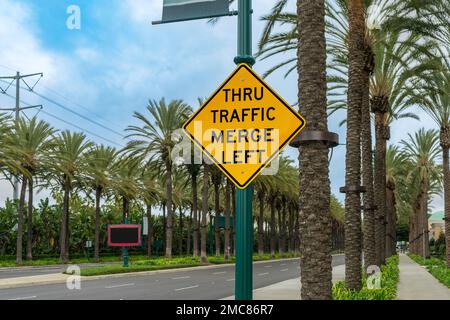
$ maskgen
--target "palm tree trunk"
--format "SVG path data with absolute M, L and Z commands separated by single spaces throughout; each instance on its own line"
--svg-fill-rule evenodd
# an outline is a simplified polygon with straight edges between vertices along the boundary
M 264 205 L 265 197 L 264 192 L 260 191 L 258 194 L 260 204 L 259 208 L 258 229 L 258 253 L 261 257 L 264 253 Z
M 300 232 L 301 257 L 300 261 L 301 284 L 301 296 L 302 300 L 321 299 L 331 299 L 332 275 L 330 193 L 330 187 L 328 163 L 328 147 L 321 142 L 309 142 L 300 146 L 299 151 L 300 184 L 299 201 L 302 222 Z M 327 131 L 326 72 L 325 17 L 325 9 L 324 0 L 313 0 L 309 1 L 297 0 L 298 32 L 298 74 L 301 75 L 298 80 L 299 93 L 298 91 L 299 110 L 308 123 L 308 130 L 314 130 Z
M 270 227 L 270 246 L 271 256 L 274 257 L 275 257 L 276 245 L 276 227 L 275 216 L 276 204 L 274 199 L 272 197 L 270 204 L 271 204 L 271 208 Z
M 447 147 L 447 143 L 450 144 L 450 141 L 446 141 L 446 144 L 442 143 L 441 144 L 443 147 L 443 169 L 444 199 L 445 221 L 445 231 L 446 253 L 446 264 L 449 269 L 450 267 L 450 179 L 449 156 L 449 147 Z M 450 140 L 450 128 L 447 128 L 447 132 L 448 138 L 446 139 Z
M 166 233 L 166 240 L 165 257 L 169 259 L 172 257 L 172 251 L 173 229 L 173 215 L 172 192 L 172 166 L 170 162 L 170 159 L 166 159 L 166 190 L 167 204 L 166 202 L 167 210 Z
M 221 255 L 220 250 L 221 245 L 220 240 L 219 217 L 220 219 L 220 199 L 219 184 L 215 183 L 214 186 L 214 190 L 215 210 L 214 229 L 215 233 L 215 252 L 216 256 L 220 256 Z
M 224 243 L 224 259 L 228 261 L 230 254 L 230 195 L 231 187 L 230 183 L 228 179 L 226 179 L 225 194 L 225 200 L 224 198 L 225 203 L 224 208 L 225 222 Z
M 281 244 L 280 253 L 283 257 L 286 251 L 286 205 L 284 202 L 282 205 L 282 216 L 280 229 L 281 235 Z
M 94 254 L 94 258 L 97 262 L 99 259 L 99 253 L 100 233 L 100 207 L 101 191 L 102 193 L 101 188 L 97 187 L 95 191 L 95 207 L 96 205 L 95 212 L 95 225 Z
M 151 204 L 147 204 L 146 208 L 147 222 L 148 226 L 147 245 L 147 254 L 150 259 L 152 255 L 153 236 L 153 232 L 152 213 L 152 208 Z
M 361 131 L 362 99 L 364 92 L 365 45 L 364 40 L 364 6 L 362 0 L 349 0 L 348 5 L 349 27 L 349 56 L 347 126 L 346 163 L 346 186 L 351 187 L 351 186 L 358 187 L 361 183 L 360 177 L 361 171 Z M 361 200 L 360 193 L 348 191 L 345 197 L 345 226 L 346 230 L 345 235 L 345 281 L 347 288 L 354 290 L 360 290 L 362 285 L 361 278 Z
M 32 254 L 33 234 L 33 180 L 31 176 L 29 180 L 28 178 L 29 191 L 28 189 L 28 225 L 27 246 L 27 260 L 32 260 L 33 258 Z
M 387 204 L 386 209 L 387 216 L 386 235 L 386 258 L 391 257 L 395 252 L 395 248 L 393 251 L 393 243 L 395 243 L 395 225 L 394 218 L 395 210 L 394 187 L 393 183 L 388 181 L 387 184 L 387 195 L 386 200 Z
M 385 149 L 385 142 L 384 138 L 386 134 L 384 132 L 385 128 L 383 124 L 383 113 L 379 112 L 375 112 L 375 131 L 376 135 L 375 156 L 375 162 L 374 169 L 375 175 L 374 180 L 375 202 L 377 208 L 375 216 L 375 244 L 377 265 L 384 264 L 384 254 L 385 224 L 384 226 L 385 218 L 385 199 L 383 189 L 385 189 L 386 174 L 383 168 L 385 167 L 385 159 L 386 155 L 384 151 Z
M 193 256 L 195 257 L 199 256 L 198 239 L 199 226 L 198 221 L 198 217 L 197 212 L 198 214 L 197 201 L 198 197 L 197 182 L 197 174 L 193 174 L 191 175 L 192 191 L 192 200 L 193 222 Z
M 299 222 L 298 212 L 297 209 L 294 209 L 295 225 L 294 230 L 295 228 L 294 235 L 294 252 L 296 255 L 299 254 L 300 250 L 300 247 Z
M 21 188 L 19 201 L 18 214 L 17 232 L 16 253 L 16 264 L 20 265 L 21 264 L 23 263 L 23 224 L 24 216 L 25 198 L 27 182 L 27 179 L 25 175 L 23 175 Z
M 374 189 L 373 164 L 372 147 L 371 119 L 370 114 L 369 85 L 370 75 L 368 71 L 363 72 L 364 77 L 362 102 L 361 127 L 362 161 L 362 174 L 363 184 L 366 188 L 366 192 L 364 195 L 364 263 L 366 271 L 368 266 L 377 265 L 375 238 L 375 224 Z
M 206 232 L 207 225 L 208 203 L 208 189 L 209 175 L 208 170 L 209 172 L 209 166 L 205 164 L 204 167 L 203 179 L 202 202 L 202 206 L 201 229 L 201 263 L 208 263 L 207 253 Z
M 60 239 L 60 261 L 63 263 L 68 263 L 68 235 L 69 230 L 68 229 L 69 210 L 70 192 L 70 187 L 67 181 L 64 185 L 64 192 L 63 209 L 61 222 Z
M 422 207 L 421 216 L 421 228 L 420 232 L 422 233 L 422 240 L 423 250 L 422 248 L 423 254 L 423 258 L 428 259 L 430 256 L 429 238 L 428 223 L 428 192 L 429 188 L 428 184 L 425 180 L 423 183 L 423 191 L 422 204 L 421 209 Z
M 294 250 L 295 243 L 294 232 L 294 213 L 291 206 L 289 206 L 288 209 L 289 215 L 288 234 L 288 250 L 289 254 L 292 254 Z
M 189 256 L 191 251 L 191 239 L 192 221 L 192 214 L 193 216 L 192 207 L 191 209 L 188 220 L 188 225 L 187 238 L 187 242 L 186 255 Z
M 183 254 L 183 215 L 182 208 L 180 205 L 179 210 L 179 235 L 180 233 L 179 240 L 179 255 L 182 256 Z
M 279 204 L 277 204 L 277 208 L 278 226 L 278 231 L 277 235 L 278 245 L 278 251 L 281 256 L 284 254 L 284 249 L 282 243 L 282 221 L 281 214 L 282 216 L 281 209 L 281 205 Z

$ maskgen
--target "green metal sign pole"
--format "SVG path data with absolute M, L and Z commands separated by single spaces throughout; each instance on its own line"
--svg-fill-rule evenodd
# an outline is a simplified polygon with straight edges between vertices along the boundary
M 253 186 L 249 185 L 246 189 L 236 189 L 236 254 L 235 277 L 235 300 L 252 300 L 253 280 L 252 260 L 253 254 L 253 223 L 252 214 Z M 251 66 L 256 62 L 252 55 L 252 21 L 251 17 L 252 9 L 252 0 L 239 0 L 238 5 L 238 54 L 233 61 L 237 64 L 245 63 Z
M 127 267 L 129 266 L 129 262 L 128 247 L 123 247 L 123 267 Z M 124 224 L 128 224 L 128 212 L 127 212 L 124 220 Z

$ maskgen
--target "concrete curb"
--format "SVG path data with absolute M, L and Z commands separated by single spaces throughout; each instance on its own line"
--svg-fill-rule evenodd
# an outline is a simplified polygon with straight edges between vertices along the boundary
M 38 276 L 24 277 L 16 278 L 4 279 L 4 281 L 0 280 L 0 290 L 5 289 L 10 289 L 15 288 L 35 286 L 40 285 L 61 284 L 66 282 L 69 275 L 58 273 L 55 274 L 51 274 L 47 275 L 47 279 L 38 279 L 37 277 L 42 278 L 44 276 Z M 48 279 L 49 276 L 58 276 L 60 279 Z M 29 279 L 34 277 L 36 279 Z M 14 280 L 19 282 L 13 282 Z M 4 284 L 1 283 L 4 282 Z

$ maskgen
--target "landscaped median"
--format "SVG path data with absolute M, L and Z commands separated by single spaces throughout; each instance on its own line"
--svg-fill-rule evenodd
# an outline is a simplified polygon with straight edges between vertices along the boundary
M 81 276 L 95 276 L 102 275 L 126 273 L 150 271 L 169 269 L 184 268 L 206 265 L 201 263 L 199 257 L 175 257 L 171 259 L 161 258 L 156 258 L 144 260 L 131 261 L 128 267 L 124 267 L 120 264 L 99 266 L 97 267 L 89 267 L 81 269 Z M 297 256 L 286 254 L 282 256 L 278 255 L 274 257 L 269 254 L 261 255 L 256 255 L 253 257 L 253 261 L 262 261 L 274 259 L 279 259 L 294 258 Z M 213 265 L 218 264 L 233 263 L 235 262 L 234 257 L 230 257 L 230 259 L 226 260 L 222 257 L 212 256 L 214 257 L 208 257 L 208 264 Z
M 387 259 L 386 263 L 387 264 L 381 267 L 381 288 L 373 289 L 368 288 L 365 274 L 363 271 L 363 277 L 362 281 L 363 287 L 360 291 L 350 290 L 345 287 L 345 283 L 341 281 L 334 284 L 332 291 L 333 300 L 392 300 L 396 299 L 397 291 L 397 286 L 399 279 L 399 259 L 398 254 Z
M 425 259 L 412 253 L 408 253 L 408 256 L 417 263 L 426 267 L 429 272 L 430 273 L 443 284 L 450 288 L 450 268 L 447 267 L 443 258 L 435 258 Z

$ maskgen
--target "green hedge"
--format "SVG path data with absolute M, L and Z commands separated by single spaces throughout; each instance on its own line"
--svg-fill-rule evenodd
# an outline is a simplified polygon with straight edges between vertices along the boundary
M 399 262 L 399 257 L 396 255 L 387 259 L 386 263 L 387 264 L 381 267 L 381 289 L 371 289 L 367 288 L 367 284 L 365 274 L 363 271 L 363 280 L 362 278 L 363 287 L 360 291 L 350 290 L 345 287 L 345 283 L 342 281 L 338 282 L 333 285 L 332 294 L 333 300 L 392 300 L 396 299 L 397 291 L 397 286 L 399 278 L 399 270 L 398 266 Z
M 437 279 L 446 286 L 450 288 L 450 268 L 447 268 L 446 264 L 444 259 L 436 258 L 425 259 L 421 257 L 411 253 L 407 255 L 416 262 L 421 265 L 426 266 L 427 270 Z

